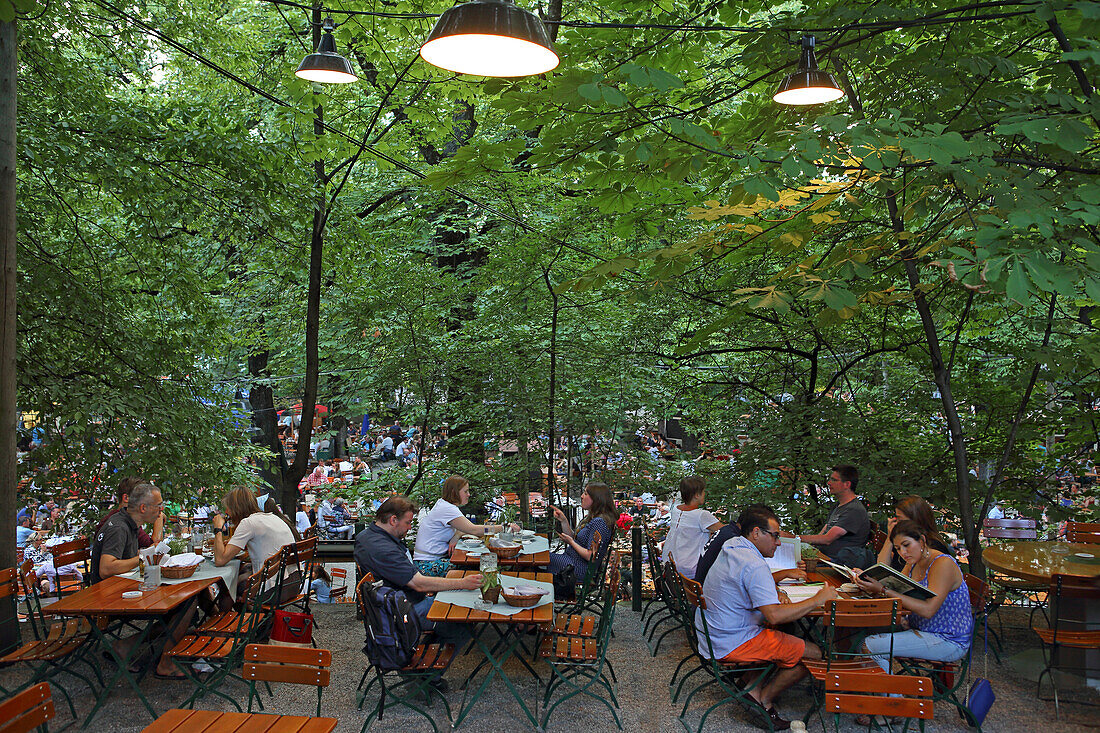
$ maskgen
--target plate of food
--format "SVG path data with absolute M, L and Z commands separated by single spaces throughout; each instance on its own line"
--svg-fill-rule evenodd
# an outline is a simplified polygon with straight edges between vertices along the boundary
M 845 583 L 839 586 L 838 589 L 841 592 L 852 594 L 856 594 L 861 592 L 861 588 L 857 583 L 851 582 L 853 583 Z

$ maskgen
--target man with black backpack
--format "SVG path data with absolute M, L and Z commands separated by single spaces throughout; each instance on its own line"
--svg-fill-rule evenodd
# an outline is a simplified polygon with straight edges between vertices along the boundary
M 405 496 L 396 495 L 389 498 L 377 509 L 375 522 L 358 534 L 355 541 L 354 557 L 361 572 L 368 572 L 391 588 L 403 592 L 412 605 L 423 629 L 434 633 L 439 640 L 445 642 L 459 642 L 468 638 L 468 629 L 464 624 L 442 623 L 433 624 L 426 619 L 436 592 L 446 590 L 478 589 L 483 576 L 475 574 L 460 578 L 429 577 L 421 574 L 414 565 L 404 538 L 411 528 L 417 506 Z

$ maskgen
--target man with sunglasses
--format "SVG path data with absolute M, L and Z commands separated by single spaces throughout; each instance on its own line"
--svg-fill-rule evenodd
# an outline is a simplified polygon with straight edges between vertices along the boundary
M 710 641 L 709 652 L 706 637 L 699 638 L 700 650 L 726 662 L 750 663 L 773 662 L 781 669 L 768 681 L 748 693 L 767 712 L 768 724 L 775 730 L 788 730 L 791 725 L 776 712 L 774 701 L 779 694 L 806 675 L 801 659 L 821 659 L 821 650 L 813 643 L 769 627 L 792 623 L 837 597 L 837 591 L 826 583 L 812 598 L 796 603 L 781 603 L 775 581 L 765 559 L 773 556 L 780 544 L 780 523 L 774 512 L 766 506 L 755 505 L 745 509 L 738 519 L 741 534 L 726 541 L 706 576 L 702 589 L 707 603 L 706 618 Z

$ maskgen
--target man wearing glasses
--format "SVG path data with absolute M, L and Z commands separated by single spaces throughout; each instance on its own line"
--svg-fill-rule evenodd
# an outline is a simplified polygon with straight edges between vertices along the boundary
M 130 572 L 138 567 L 140 543 L 138 531 L 142 525 L 153 522 L 162 514 L 164 504 L 160 490 L 148 481 L 140 481 L 131 488 L 125 509 L 109 516 L 93 537 L 91 548 L 91 581 L 96 583 L 105 578 Z M 172 641 L 163 648 L 168 649 L 182 638 L 194 615 L 197 603 L 195 598 L 166 617 L 166 621 Z M 186 679 L 162 653 L 155 670 L 155 676 L 162 679 L 181 680 Z M 137 640 L 136 636 L 118 641 L 116 647 L 123 658 L 128 658 L 130 649 Z
M 821 650 L 813 643 L 769 627 L 792 623 L 837 597 L 836 590 L 826 583 L 812 598 L 796 603 L 781 603 L 775 581 L 765 559 L 773 557 L 780 544 L 780 523 L 774 512 L 766 506 L 755 505 L 745 509 L 739 517 L 740 535 L 726 541 L 706 576 L 703 587 L 707 607 L 706 618 L 713 656 L 721 661 L 742 663 L 775 662 L 780 669 L 771 680 L 748 693 L 766 710 L 770 725 L 776 730 L 788 730 L 791 724 L 779 716 L 773 701 L 783 691 L 806 675 L 801 659 L 821 659 Z M 706 637 L 699 638 L 700 651 L 709 654 Z

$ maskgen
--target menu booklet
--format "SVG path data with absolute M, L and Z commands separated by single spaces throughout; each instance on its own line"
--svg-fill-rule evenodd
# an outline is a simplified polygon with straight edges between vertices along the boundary
M 886 589 L 921 600 L 927 600 L 933 598 L 935 594 L 909 577 L 886 565 L 878 564 L 859 572 L 845 566 L 821 558 L 823 565 L 819 565 L 819 571 L 834 577 L 843 578 L 843 582 L 852 582 L 858 577 L 874 580 L 883 585 Z

